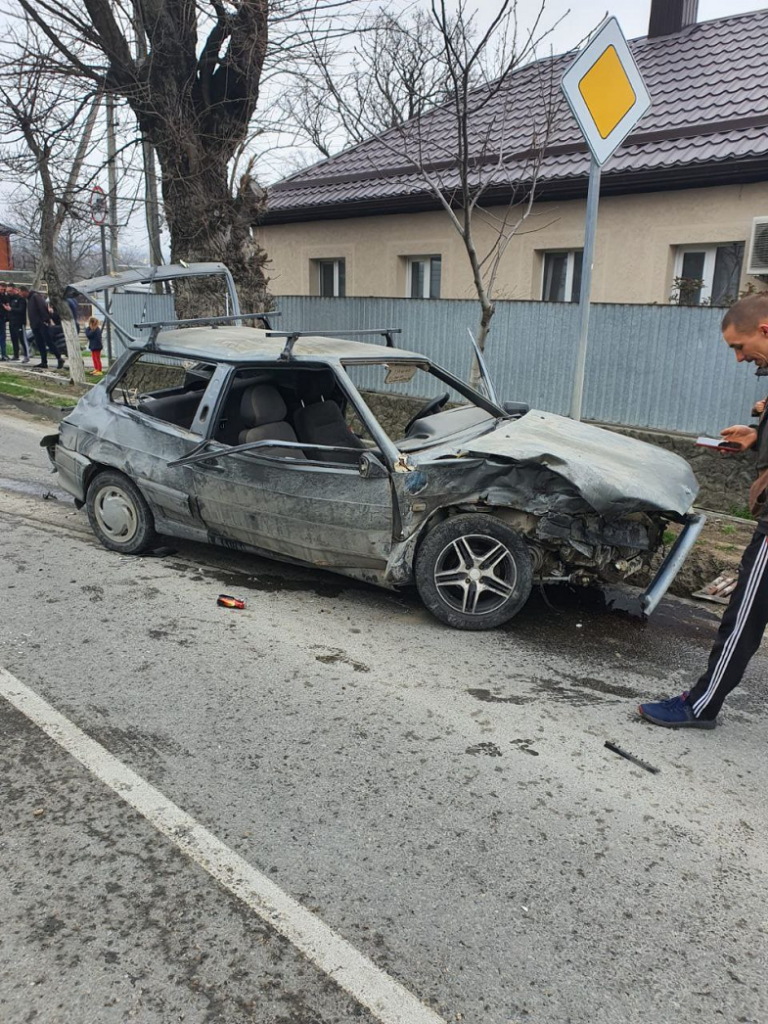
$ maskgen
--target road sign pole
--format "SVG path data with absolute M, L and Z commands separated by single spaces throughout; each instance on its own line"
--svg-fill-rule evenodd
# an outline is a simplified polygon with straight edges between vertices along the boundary
M 589 181 L 585 237 L 580 294 L 580 329 L 571 405 L 571 418 L 581 420 L 589 327 L 591 290 L 601 177 L 601 169 L 651 107 L 651 98 L 616 17 L 608 17 L 602 24 L 594 36 L 565 72 L 561 85 L 562 91 L 591 151 L 592 157 Z
M 582 272 L 580 292 L 580 329 L 571 405 L 571 418 L 581 420 L 590 316 L 591 290 L 601 179 L 601 165 L 592 157 L 588 192 L 585 237 L 582 266 Z

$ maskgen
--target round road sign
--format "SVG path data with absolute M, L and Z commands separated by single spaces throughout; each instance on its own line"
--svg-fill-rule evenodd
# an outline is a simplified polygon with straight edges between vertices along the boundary
M 107 197 L 103 189 L 99 186 L 94 186 L 91 193 L 90 202 L 91 217 L 94 224 L 98 225 L 102 225 L 106 222 L 108 209 L 108 202 Z

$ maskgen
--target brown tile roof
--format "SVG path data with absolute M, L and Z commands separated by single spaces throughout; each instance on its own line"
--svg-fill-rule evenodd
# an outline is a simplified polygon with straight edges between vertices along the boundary
M 639 38 L 630 44 L 653 99 L 652 108 L 603 170 L 604 192 L 644 191 L 768 178 L 768 90 L 765 85 L 764 47 L 768 32 L 768 9 L 696 24 L 675 35 L 653 39 Z M 267 223 L 435 208 L 437 202 L 426 191 L 420 176 L 404 159 L 399 131 L 392 129 L 281 181 L 269 190 L 269 209 L 263 221 Z M 530 173 L 530 141 L 535 127 L 543 122 L 549 93 L 558 98 L 560 78 L 575 56 L 571 53 L 526 65 L 511 76 L 505 90 L 490 101 L 473 121 L 479 148 L 486 137 L 485 151 L 498 153 L 502 137 L 505 141 L 504 165 L 494 172 L 488 199 L 503 199 L 513 185 L 527 180 Z M 584 194 L 590 159 L 576 122 L 563 101 L 559 105 L 539 175 L 539 195 L 568 198 Z M 451 109 L 442 106 L 421 119 L 421 139 L 444 189 L 457 184 L 457 175 L 451 168 Z

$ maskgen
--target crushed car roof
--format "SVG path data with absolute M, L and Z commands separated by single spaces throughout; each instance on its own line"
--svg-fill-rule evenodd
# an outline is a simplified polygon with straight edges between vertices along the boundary
M 256 361 L 274 361 L 281 355 L 287 340 L 285 336 L 268 336 L 271 332 L 261 329 L 231 326 L 219 328 L 207 327 L 164 330 L 159 333 L 151 350 L 155 352 L 204 360 L 209 359 L 222 362 L 245 363 Z M 374 359 L 384 361 L 402 359 L 429 362 L 428 358 L 418 353 L 384 345 L 320 336 L 300 336 L 294 344 L 291 359 L 311 361 L 320 358 L 330 361 Z

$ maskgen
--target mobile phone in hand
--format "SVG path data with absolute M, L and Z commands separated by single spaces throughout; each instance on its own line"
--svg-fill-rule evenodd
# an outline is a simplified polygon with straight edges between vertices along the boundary
M 699 436 L 695 442 L 697 446 L 713 449 L 738 452 L 742 450 L 742 445 L 739 443 L 716 438 L 712 438 L 705 436 Z

